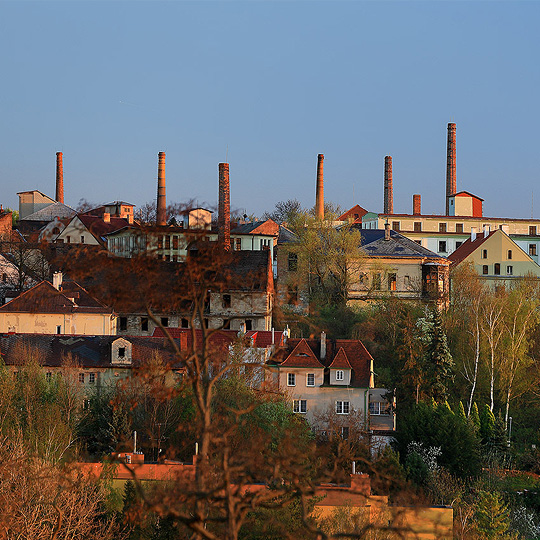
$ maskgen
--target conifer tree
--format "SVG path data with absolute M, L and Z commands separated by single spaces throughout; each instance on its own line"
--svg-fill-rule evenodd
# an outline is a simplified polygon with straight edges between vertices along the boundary
M 478 431 L 479 430 L 481 425 L 478 408 L 476 401 L 475 403 L 474 401 L 471 411 L 470 417 L 469 417 L 471 421 Z
M 502 499 L 500 493 L 493 491 L 494 492 L 481 491 L 478 496 L 476 505 L 475 518 L 475 528 L 480 538 L 488 540 L 505 538 L 510 525 L 510 512 L 508 507 Z
M 453 370 L 454 364 L 447 342 L 447 338 L 442 325 L 442 321 L 438 310 L 432 311 L 432 323 L 429 338 L 429 344 L 427 352 L 427 369 L 429 374 L 432 397 L 437 401 L 446 400 L 448 393 L 448 385 L 454 378 Z
M 467 419 L 462 401 L 459 401 L 457 412 L 457 416 L 460 418 L 465 421 Z

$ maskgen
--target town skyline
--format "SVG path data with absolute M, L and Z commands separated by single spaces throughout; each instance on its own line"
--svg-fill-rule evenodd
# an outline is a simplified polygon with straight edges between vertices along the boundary
M 75 207 L 82 197 L 95 204 L 124 199 L 138 206 L 155 199 L 158 151 L 167 153 L 167 196 L 170 201 L 196 200 L 201 206 L 216 204 L 218 162 L 230 162 L 232 207 L 260 216 L 282 200 L 297 198 L 305 208 L 314 205 L 317 153 L 325 154 L 325 199 L 347 209 L 358 203 L 369 211 L 382 212 L 384 156 L 393 156 L 395 214 L 412 212 L 412 194 L 421 194 L 424 214 L 444 214 L 447 122 L 457 123 L 457 187 L 484 198 L 484 216 L 540 218 L 540 193 L 534 194 L 537 174 L 533 157 L 539 141 L 533 96 L 540 77 L 532 67 L 538 47 L 534 30 L 540 8 L 533 2 L 416 3 L 412 2 L 224 2 L 152 2 L 122 3 L 4 2 L 0 8 L 3 15 L 2 46 L 12 53 L 1 62 L 11 81 L 0 92 L 4 106 L 4 128 L 1 144 L 3 204 L 17 209 L 17 191 L 36 189 L 54 197 L 55 152 L 64 153 L 65 203 Z

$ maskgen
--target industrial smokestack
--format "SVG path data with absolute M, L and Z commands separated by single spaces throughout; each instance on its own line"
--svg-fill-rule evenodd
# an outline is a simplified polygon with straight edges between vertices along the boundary
M 229 163 L 219 163 L 219 192 L 218 215 L 218 241 L 220 246 L 226 251 L 230 251 L 230 195 L 229 172 Z
M 456 172 L 456 123 L 448 123 L 447 155 L 446 189 L 446 215 L 449 215 L 449 198 L 456 193 L 457 189 Z
M 392 156 L 385 156 L 384 181 L 384 214 L 393 214 L 393 186 L 392 163 Z
M 421 215 L 421 195 L 419 194 L 414 194 L 413 197 L 413 214 L 416 215 Z
M 324 165 L 324 154 L 318 154 L 317 174 L 316 193 L 315 211 L 315 215 L 317 219 L 324 219 L 324 175 L 323 169 Z
M 165 226 L 167 221 L 166 208 L 166 191 L 165 168 L 165 152 L 159 152 L 158 157 L 158 177 L 157 200 L 157 206 L 156 225 L 161 226 Z
M 63 176 L 63 156 L 62 152 L 57 152 L 56 155 L 56 201 L 64 204 L 64 199 Z

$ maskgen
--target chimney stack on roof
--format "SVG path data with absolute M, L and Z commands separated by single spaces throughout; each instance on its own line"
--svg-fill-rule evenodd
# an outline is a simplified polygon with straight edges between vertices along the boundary
M 317 173 L 316 191 L 315 214 L 316 218 L 321 220 L 324 219 L 324 172 L 323 168 L 324 166 L 324 154 L 318 154 Z
M 219 192 L 218 215 L 218 245 L 226 251 L 230 251 L 230 194 L 229 171 L 229 163 L 219 163 Z
M 393 214 L 393 184 L 392 161 L 392 156 L 385 156 L 384 177 L 384 214 Z
M 456 167 L 456 123 L 448 123 L 447 155 L 446 187 L 446 215 L 449 216 L 449 198 L 457 192 Z
M 385 241 L 389 241 L 391 237 L 390 230 L 391 232 L 390 225 L 387 221 L 385 224 L 385 230 L 384 239 Z
M 323 330 L 321 333 L 320 347 L 321 345 L 320 356 L 321 360 L 324 360 L 326 357 L 327 347 L 326 338 L 326 334 Z
M 413 197 L 413 215 L 421 215 L 421 195 L 419 194 L 414 194 Z
M 57 152 L 56 155 L 56 201 L 64 204 L 64 199 L 63 176 L 63 156 L 62 152 Z
M 53 275 L 53 286 L 56 290 L 60 290 L 62 285 L 63 277 L 63 276 L 62 272 L 54 272 Z
M 166 208 L 166 192 L 165 169 L 165 152 L 159 152 L 158 157 L 158 177 L 157 200 L 157 204 L 156 225 L 161 226 L 165 226 L 167 221 Z

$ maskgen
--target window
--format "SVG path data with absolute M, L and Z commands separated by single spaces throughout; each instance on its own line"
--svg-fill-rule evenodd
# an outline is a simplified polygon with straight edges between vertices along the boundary
M 83 244 L 85 243 L 85 238 L 86 237 L 82 236 L 80 238 L 80 243 Z
M 161 317 L 161 325 L 164 327 L 168 327 L 169 323 L 169 321 L 168 317 Z
M 78 375 L 78 379 L 79 383 L 80 383 L 84 384 L 85 378 L 85 374 L 83 373 L 79 373 Z
M 459 223 L 460 224 L 456 224 L 456 233 L 461 233 L 461 235 L 464 231 L 464 229 L 463 224 Z
M 61 334 L 61 327 L 59 324 L 56 328 L 56 334 L 59 334 L 57 335 Z
M 241 250 L 241 240 L 242 239 L 239 238 L 235 239 L 235 243 L 234 244 L 236 252 Z
M 231 295 L 229 294 L 224 294 L 222 304 L 223 308 L 231 308 Z
M 298 265 L 298 255 L 295 253 L 289 253 L 288 256 L 288 271 L 293 272 L 297 271 Z
M 487 275 L 489 273 L 488 270 L 488 265 L 483 265 L 482 269 L 482 273 L 485 275 Z
M 506 274 L 509 275 L 513 275 L 513 266 L 510 265 L 506 267 Z
M 487 259 L 488 257 L 488 252 L 485 248 L 483 251 L 482 249 L 482 257 L 483 259 Z
M 413 228 L 414 232 L 421 232 L 422 230 L 422 223 L 420 222 L 414 222 Z
M 127 329 L 127 317 L 120 317 L 119 320 L 119 330 L 122 331 L 126 331 Z
M 245 328 L 246 332 L 252 330 L 252 325 L 253 327 L 252 320 L 250 319 L 246 319 L 245 322 Z
M 141 331 L 143 331 L 145 332 L 149 330 L 149 322 L 148 318 L 144 317 L 142 317 L 141 320 Z
M 90 374 L 89 372 L 89 384 L 95 384 L 95 373 L 91 372 Z
M 439 248 L 438 249 L 439 252 L 446 252 L 447 250 L 447 246 L 446 241 L 439 241 L 438 244 Z
M 204 326 L 205 328 L 209 328 L 209 320 L 208 318 L 204 318 Z
M 392 224 L 392 230 L 396 231 L 400 231 L 400 222 L 398 221 L 393 221 Z
M 120 347 L 118 350 L 118 354 L 119 358 L 124 358 L 126 353 L 126 348 L 124 347 Z
M 189 328 L 189 323 L 188 319 L 184 318 L 182 318 L 181 321 L 181 328 Z
M 170 249 L 171 245 L 171 240 L 169 235 L 168 234 L 165 238 L 165 249 Z
M 71 243 L 71 239 L 69 235 L 66 237 L 66 241 L 68 244 Z
M 178 236 L 173 236 L 173 242 L 172 247 L 173 245 L 173 250 L 177 250 L 178 248 Z
M 339 381 L 343 381 L 344 379 L 344 371 L 342 370 L 337 370 L 336 373 L 336 380 Z
M 439 223 L 439 233 L 446 233 L 447 231 L 447 224 L 445 223 Z
M 535 226 L 529 226 L 529 235 L 534 236 L 537 234 L 537 227 Z
M 224 319 L 223 322 L 223 329 L 225 329 L 229 330 L 230 328 L 230 319 Z
M 536 256 L 537 254 L 537 245 L 535 244 L 529 244 L 528 248 L 530 257 L 531 256 Z
M 287 380 L 287 385 L 290 386 L 296 386 L 296 375 L 293 373 L 288 373 Z
M 307 413 L 307 401 L 305 400 L 293 400 L 293 412 L 296 413 Z
M 494 268 L 494 274 L 496 275 L 500 275 L 500 265 L 499 263 L 495 263 Z
M 52 374 L 51 372 L 47 372 L 46 374 L 46 378 L 47 382 L 50 382 L 52 378 Z
M 341 436 L 343 440 L 347 440 L 349 437 L 349 428 L 348 426 L 345 426 L 341 427 Z
M 396 273 L 390 273 L 389 272 L 387 282 L 388 280 L 388 290 L 391 291 L 396 291 L 397 289 L 397 277 Z
M 381 290 L 381 274 L 379 273 L 375 273 L 377 274 L 373 274 L 372 281 L 374 290 Z
M 507 257 L 508 260 L 512 260 L 512 250 L 508 250 Z
M 350 402 L 348 401 L 336 401 L 336 413 L 339 414 L 349 414 L 350 406 Z
M 311 373 L 309 374 L 307 374 L 306 385 L 307 386 L 311 386 L 311 387 L 315 386 L 315 374 Z
M 372 415 L 386 415 L 390 414 L 389 405 L 387 402 L 370 402 L 369 405 L 369 413 Z
M 163 238 L 160 234 L 160 236 L 158 236 L 158 249 L 163 249 Z

